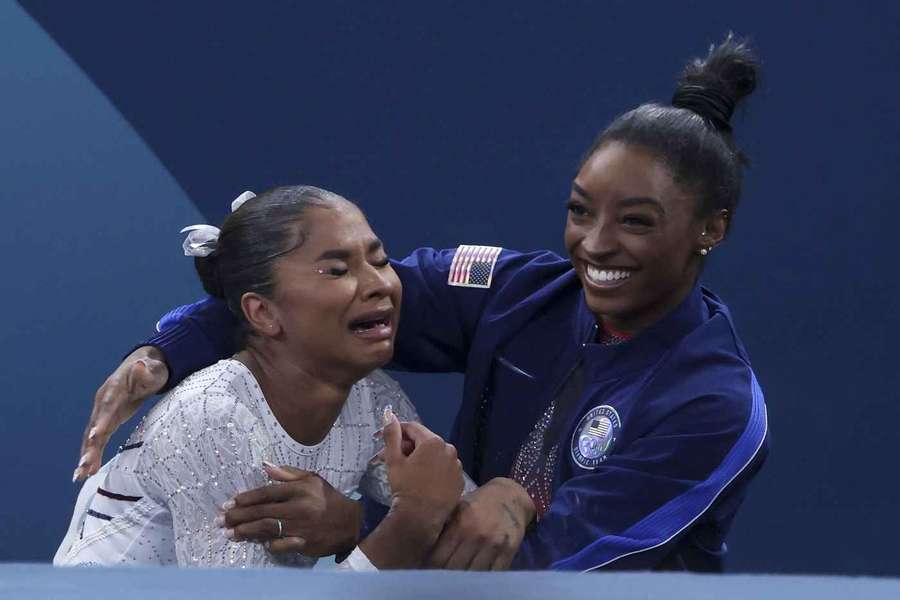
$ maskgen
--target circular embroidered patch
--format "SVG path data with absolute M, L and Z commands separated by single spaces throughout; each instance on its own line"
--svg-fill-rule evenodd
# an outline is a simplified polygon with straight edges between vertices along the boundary
M 621 427 L 621 422 L 618 414 L 614 408 L 608 405 L 601 405 L 593 408 L 585 414 L 579 422 L 573 434 L 571 449 L 573 460 L 581 467 L 587 469 L 594 469 L 606 460 L 613 448 Z

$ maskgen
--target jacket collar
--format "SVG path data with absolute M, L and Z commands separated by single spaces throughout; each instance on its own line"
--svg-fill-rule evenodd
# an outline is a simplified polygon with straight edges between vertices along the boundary
M 579 312 L 576 320 L 578 331 L 577 337 L 581 342 L 587 381 L 596 381 L 617 378 L 631 371 L 645 369 L 658 362 L 661 355 L 671 349 L 688 334 L 710 318 L 709 311 L 704 300 L 704 291 L 698 283 L 679 305 L 658 321 L 637 334 L 631 340 L 615 345 L 603 345 L 595 343 L 596 323 L 594 316 L 588 308 L 582 290 L 578 308 Z

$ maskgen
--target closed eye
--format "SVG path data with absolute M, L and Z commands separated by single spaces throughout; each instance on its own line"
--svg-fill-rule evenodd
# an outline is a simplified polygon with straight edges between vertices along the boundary
M 587 215 L 588 211 L 586 207 L 580 202 L 576 200 L 570 200 L 567 204 L 567 209 L 570 214 L 575 217 L 582 217 Z
M 320 267 L 316 268 L 316 272 L 322 275 L 325 275 L 333 277 L 341 277 L 347 274 L 349 270 L 345 267 L 339 266 L 333 266 L 329 267 Z
M 622 222 L 626 225 L 641 227 L 651 227 L 655 225 L 655 221 L 651 218 L 645 216 L 639 215 L 628 215 L 622 218 Z

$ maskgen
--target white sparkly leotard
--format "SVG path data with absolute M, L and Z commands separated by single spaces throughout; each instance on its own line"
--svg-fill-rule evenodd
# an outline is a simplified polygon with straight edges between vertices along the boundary
M 68 533 L 53 562 L 59 565 L 159 564 L 189 566 L 230 566 L 235 567 L 281 565 L 312 566 L 317 559 L 297 554 L 287 558 L 269 554 L 263 544 L 229 541 L 214 523 L 223 503 L 238 493 L 271 483 L 261 466 L 263 460 L 315 472 L 344 495 L 363 494 L 388 505 L 390 494 L 383 465 L 371 466 L 368 462 L 379 448 L 372 435 L 380 428 L 383 409 L 389 403 L 400 420 L 418 420 L 417 414 L 398 384 L 383 372 L 377 370 L 355 385 L 329 434 L 316 446 L 304 446 L 291 439 L 274 417 L 252 373 L 241 363 L 229 358 L 194 374 L 161 399 L 142 421 L 117 455 L 83 485 Z

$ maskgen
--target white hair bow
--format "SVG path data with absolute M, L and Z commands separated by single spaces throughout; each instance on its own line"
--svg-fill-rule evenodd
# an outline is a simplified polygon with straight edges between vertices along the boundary
M 220 233 L 220 229 L 214 226 L 203 224 L 197 224 L 183 228 L 179 233 L 189 233 L 183 243 L 184 256 L 199 257 L 206 257 L 216 249 L 218 240 Z M 231 205 L 232 212 L 236 211 L 247 201 L 257 196 L 252 191 L 245 191 L 234 200 Z

